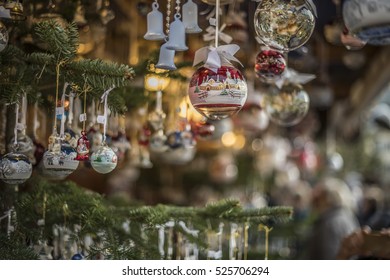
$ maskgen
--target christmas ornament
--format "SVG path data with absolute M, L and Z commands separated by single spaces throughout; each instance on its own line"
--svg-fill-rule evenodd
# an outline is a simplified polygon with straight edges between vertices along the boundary
M 34 156 L 35 150 L 34 144 L 32 139 L 27 135 L 21 132 L 17 132 L 17 145 L 15 145 L 15 136 L 11 138 L 11 140 L 9 144 L 8 145 L 8 150 L 12 150 L 18 153 L 20 153 L 26 155 L 29 160 L 32 164 L 36 164 L 36 160 Z
M 255 68 L 255 72 L 257 76 L 264 82 L 271 83 L 280 78 L 284 72 L 286 68 L 286 61 L 283 54 L 277 51 L 269 49 L 262 49 L 256 57 Z
M 194 133 L 196 137 L 202 138 L 206 138 L 212 135 L 214 135 L 213 134 L 215 130 L 215 126 L 211 123 L 206 121 L 207 122 L 201 122 L 194 124 Z
M 247 86 L 244 78 L 240 71 L 234 67 L 226 65 L 218 68 L 215 72 L 205 67 L 202 67 L 197 70 L 192 77 L 190 82 L 189 95 L 191 103 L 198 112 L 210 119 L 215 120 L 226 118 L 238 112 L 245 103 L 247 95 Z
M 28 179 L 31 177 L 32 171 L 32 165 L 27 157 L 23 154 L 18 153 L 14 152 L 10 152 L 2 157 L 0 164 L 0 179 L 7 184 L 11 184 L 15 185 L 24 183 Z
M 368 42 L 368 44 L 383 45 L 390 44 L 390 3 L 386 0 L 374 0 L 370 1 L 362 0 L 346 0 L 343 5 L 343 18 L 346 26 L 350 32 L 362 40 Z
M 188 50 L 188 48 L 185 41 L 186 40 L 186 36 L 185 34 L 186 30 L 184 25 L 182 21 L 181 22 L 180 5 L 180 1 L 176 1 L 177 5 L 176 8 L 176 12 L 174 16 L 174 21 L 170 24 L 170 28 L 168 41 L 166 47 L 169 50 L 180 51 L 184 51 Z
M 264 98 L 265 105 L 265 109 L 267 113 L 271 120 L 277 124 L 284 126 L 292 126 L 300 122 L 304 118 L 308 111 L 309 107 L 309 99 L 308 95 L 301 85 L 289 82 L 287 82 L 279 89 L 278 87 L 274 86 L 270 88 L 268 94 Z
M 83 131 L 81 132 L 81 136 L 77 141 L 77 145 L 76 149 L 77 155 L 75 159 L 75 160 L 82 161 L 88 161 L 89 159 L 89 154 L 90 144 L 85 131 Z
M 266 45 L 274 49 L 282 51 L 290 51 L 298 48 L 306 43 L 313 33 L 315 25 L 315 7 L 311 0 L 291 0 L 287 1 L 283 0 L 264 0 L 259 3 L 254 16 L 254 22 L 255 30 L 260 40 Z
M 25 17 L 24 14 L 23 10 L 24 10 L 23 6 L 22 1 L 18 0 L 7 0 L 4 6 L 6 9 L 10 10 L 10 13 L 12 21 L 23 21 L 26 19 L 26 15 Z
M 115 18 L 115 14 L 113 10 L 110 7 L 110 1 L 108 0 L 104 0 L 101 8 L 99 11 L 100 18 L 104 26 L 105 25 L 106 25 Z
M 362 40 L 353 34 L 351 34 L 347 28 L 344 28 L 344 29 L 340 36 L 340 39 L 343 45 L 349 50 L 358 50 L 364 47 L 367 43 L 367 42 Z
M 150 136 L 153 134 L 147 125 L 144 125 L 141 130 L 139 134 L 138 141 L 139 145 L 144 146 L 148 146 L 149 144 Z
M 263 95 L 259 93 L 265 90 L 257 91 L 254 86 L 254 81 L 248 81 L 248 97 L 246 102 L 240 113 L 236 115 L 233 119 L 235 126 L 242 128 L 245 132 L 245 134 L 250 135 L 266 129 L 269 124 L 269 118 L 264 110 L 261 105 L 263 102 Z
M 101 98 L 101 102 L 104 103 L 104 115 L 99 115 L 97 119 L 98 123 L 103 124 L 102 144 L 97 150 L 92 153 L 90 161 L 93 169 L 99 173 L 105 174 L 110 172 L 115 169 L 118 160 L 117 156 L 113 150 L 107 146 L 106 141 L 107 120 L 108 104 L 107 102 L 109 93 L 115 88 L 111 87 L 110 89 L 106 90 L 103 94 Z
M 175 131 L 170 133 L 167 135 L 167 140 L 166 142 L 168 146 L 172 149 L 175 149 L 181 146 L 182 146 L 182 133 L 179 131 Z
M 197 33 L 202 32 L 202 30 L 198 25 L 198 6 L 192 0 L 188 0 L 183 6 L 183 23 L 185 27 L 185 32 L 188 33 Z
M 112 136 L 112 141 L 110 145 L 113 150 L 114 150 L 118 157 L 119 162 L 120 161 L 124 159 L 126 154 L 131 148 L 131 146 L 128 138 L 124 132 L 119 132 L 117 136 L 113 137 Z
M 154 133 L 150 139 L 150 150 L 153 152 L 157 153 L 161 153 L 167 150 L 168 148 L 168 146 L 166 144 L 167 137 L 164 133 L 162 129 Z
M 0 52 L 4 50 L 8 44 L 9 36 L 8 31 L 5 25 L 0 21 Z
M 163 27 L 163 17 L 162 13 L 158 10 L 159 6 L 157 0 L 155 0 L 152 5 L 152 11 L 148 13 L 147 18 L 147 31 L 143 38 L 146 40 L 162 40 L 166 38 L 166 35 L 164 34 Z
M 117 156 L 113 150 L 107 146 L 106 145 L 102 145 L 102 146 L 92 153 L 90 160 L 92 166 L 95 171 L 102 174 L 106 174 L 114 170 L 117 164 Z
M 84 256 L 80 253 L 76 253 L 76 254 L 72 256 L 71 260 L 83 260 L 84 258 Z
M 74 148 L 68 143 L 56 136 L 52 135 L 49 139 L 49 146 L 48 150 L 44 153 L 42 161 L 43 163 L 43 174 L 51 179 L 56 180 L 62 180 L 64 179 L 76 170 L 79 164 L 79 161 L 75 160 L 77 154 Z

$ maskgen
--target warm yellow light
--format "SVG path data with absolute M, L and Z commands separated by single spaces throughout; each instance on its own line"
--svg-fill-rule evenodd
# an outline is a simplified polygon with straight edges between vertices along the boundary
M 145 76 L 145 86 L 146 90 L 151 91 L 163 91 L 169 85 L 170 79 L 167 77 L 162 77 L 157 75 L 151 74 Z
M 246 139 L 244 135 L 240 134 L 236 136 L 236 140 L 234 146 L 235 149 L 240 150 L 244 148 L 246 143 Z
M 222 136 L 221 140 L 223 145 L 227 147 L 233 147 L 236 142 L 237 138 L 234 132 L 225 132 Z

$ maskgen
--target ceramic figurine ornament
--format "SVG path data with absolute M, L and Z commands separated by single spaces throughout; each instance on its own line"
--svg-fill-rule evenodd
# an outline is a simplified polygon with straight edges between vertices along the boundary
M 145 35 L 144 34 L 144 39 L 149 40 L 164 40 L 166 37 L 163 30 L 163 17 L 162 13 L 158 10 L 159 6 L 157 0 L 155 0 L 152 5 L 152 10 L 147 16 L 147 31 Z
M 188 0 L 183 6 L 183 21 L 185 28 L 185 32 L 190 34 L 194 33 L 198 33 L 202 32 L 202 30 L 198 25 L 198 7 L 192 0 Z
M 89 160 L 90 144 L 85 131 L 83 131 L 81 132 L 81 136 L 77 141 L 77 145 L 76 149 L 77 155 L 75 159 L 75 160 L 82 161 L 87 161 Z
M 349 31 L 363 41 L 365 41 L 369 44 L 376 45 L 390 45 L 390 2 L 387 0 L 345 0 L 343 6 L 343 17 L 345 24 Z

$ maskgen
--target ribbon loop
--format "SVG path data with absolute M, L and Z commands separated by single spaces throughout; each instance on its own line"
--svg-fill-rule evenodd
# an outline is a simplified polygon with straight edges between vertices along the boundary
M 222 45 L 217 48 L 213 47 L 204 47 L 196 51 L 194 59 L 193 66 L 195 66 L 203 62 L 205 67 L 215 72 L 219 68 L 221 67 L 223 62 L 226 61 L 228 62 L 233 61 L 238 63 L 242 66 L 241 62 L 236 58 L 234 57 L 235 53 L 241 48 L 235 44 L 230 44 L 228 45 Z
M 106 138 L 107 121 L 108 107 L 108 96 L 111 91 L 116 87 L 114 86 L 113 86 L 107 90 L 102 94 L 101 99 L 101 103 L 104 103 L 104 107 L 103 124 L 103 130 L 104 128 L 103 135 L 103 144 L 105 144 Z

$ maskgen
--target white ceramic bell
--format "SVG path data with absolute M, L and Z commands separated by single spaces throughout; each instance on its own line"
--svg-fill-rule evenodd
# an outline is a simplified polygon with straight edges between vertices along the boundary
M 185 27 L 185 32 L 191 34 L 195 33 L 199 33 L 203 30 L 198 26 L 198 7 L 192 0 L 188 0 L 188 2 L 184 4 L 182 8 L 183 10 L 183 23 Z
M 185 27 L 183 23 L 180 19 L 181 15 L 179 14 L 175 14 L 175 19 L 170 25 L 169 39 L 166 46 L 167 49 L 177 51 L 184 51 L 188 50 L 188 48 L 185 42 L 186 37 L 185 32 Z
M 159 69 L 170 70 L 175 70 L 177 69 L 174 63 L 175 52 L 176 51 L 167 49 L 167 44 L 169 43 L 165 43 L 160 47 L 159 60 L 156 66 L 155 67 Z
M 154 2 L 152 5 L 153 10 L 147 14 L 147 32 L 144 36 L 144 39 L 149 40 L 162 40 L 166 37 L 163 30 L 163 17 L 162 13 L 158 10 L 159 6 L 157 2 Z

